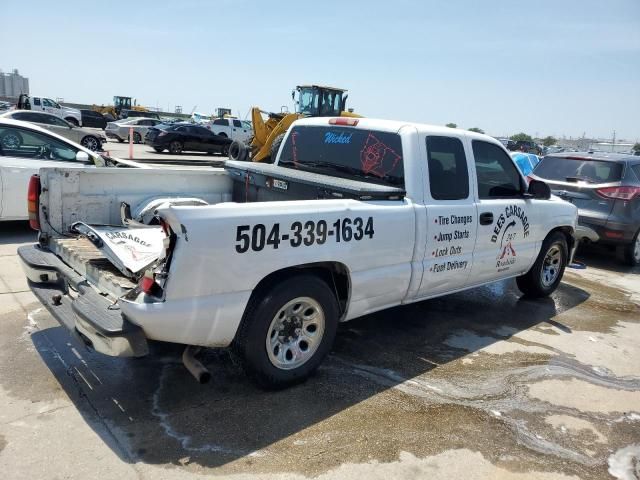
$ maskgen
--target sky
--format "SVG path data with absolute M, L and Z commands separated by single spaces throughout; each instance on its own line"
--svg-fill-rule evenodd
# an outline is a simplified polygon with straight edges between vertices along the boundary
M 217 107 L 228 107 L 244 119 L 253 105 L 276 112 L 285 104 L 292 111 L 291 90 L 300 83 L 326 84 L 349 89 L 348 105 L 364 116 L 442 125 L 452 121 L 462 128 L 478 127 L 495 136 L 509 135 L 522 131 L 534 136 L 610 137 L 615 129 L 618 139 L 640 140 L 640 0 L 373 0 L 271 1 L 257 0 L 101 1 L 4 0 L 0 41 L 0 67 L 5 72 L 15 68 L 29 78 L 31 93 L 79 103 L 110 104 L 114 95 L 133 96 L 139 104 L 166 109 L 180 104 L 184 110 L 211 113 Z

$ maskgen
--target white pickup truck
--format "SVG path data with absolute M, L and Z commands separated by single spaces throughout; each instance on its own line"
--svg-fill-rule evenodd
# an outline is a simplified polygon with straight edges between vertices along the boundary
M 332 346 L 338 323 L 401 304 L 416 302 L 515 276 L 523 293 L 534 298 L 549 295 L 558 285 L 576 243 L 573 235 L 577 219 L 576 207 L 553 196 L 544 182 L 532 181 L 528 186 L 501 143 L 487 136 L 459 130 L 403 122 L 346 118 L 317 118 L 295 121 L 283 142 L 275 165 L 229 162 L 224 169 L 194 172 L 127 169 L 96 169 L 91 171 L 45 167 L 33 181 L 30 207 L 39 221 L 39 244 L 18 249 L 32 289 L 58 320 L 99 352 L 118 356 L 146 355 L 148 339 L 185 344 L 184 364 L 203 382 L 207 372 L 193 356 L 196 347 L 234 347 L 249 375 L 264 387 L 281 387 L 303 380 L 317 368 Z

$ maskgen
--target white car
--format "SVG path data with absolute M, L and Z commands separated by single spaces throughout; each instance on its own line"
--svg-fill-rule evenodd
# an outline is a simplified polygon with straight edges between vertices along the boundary
M 0 220 L 27 220 L 28 216 L 26 197 L 29 180 L 33 174 L 37 174 L 40 168 L 46 167 L 88 168 L 104 163 L 101 158 L 85 148 L 45 129 L 28 122 L 2 118 L 0 124 Z
M 40 169 L 40 196 L 35 196 L 29 210 L 40 225 L 39 246 L 21 246 L 18 252 L 34 293 L 60 322 L 99 352 L 116 356 L 140 356 L 148 354 L 147 339 L 185 344 L 184 364 L 201 382 L 206 376 L 189 346 L 220 347 L 234 346 L 248 375 L 265 387 L 281 387 L 301 381 L 316 370 L 330 350 L 340 322 L 399 305 L 415 302 L 514 277 L 520 290 L 531 298 L 548 296 L 558 287 L 576 244 L 577 207 L 552 196 L 546 183 L 534 180 L 528 184 L 501 143 L 486 135 L 450 128 L 384 120 L 339 117 L 302 119 L 293 123 L 279 149 L 276 165 L 228 161 L 224 170 L 169 174 L 159 170 L 121 169 L 72 170 L 63 168 Z M 80 287 L 69 293 L 60 284 L 61 277 Z M 58 289 L 58 306 L 49 302 L 54 288 Z
M 149 129 L 150 128 L 162 123 L 164 123 L 158 119 L 141 117 L 139 118 L 130 118 L 112 122 L 108 122 L 105 129 L 105 135 L 109 138 L 122 142 L 128 141 L 129 137 L 130 128 L 133 128 L 133 139 L 134 143 L 143 143 L 146 135 Z
M 251 123 L 247 121 L 242 121 L 235 118 L 217 118 L 203 125 L 215 134 L 221 136 L 246 143 L 248 143 L 252 135 L 253 135 Z
M 17 109 L 20 109 L 46 112 L 52 114 L 69 122 L 76 126 L 82 126 L 82 118 L 80 110 L 74 108 L 62 106 L 57 102 L 50 98 L 45 97 L 21 94 L 19 98 Z
M 0 114 L 0 118 L 8 118 L 33 123 L 52 131 L 62 136 L 67 139 L 78 143 L 92 151 L 101 151 L 103 143 L 106 143 L 106 138 L 102 131 L 88 128 L 78 127 L 57 116 L 44 112 L 31 111 L 27 110 L 14 110 Z

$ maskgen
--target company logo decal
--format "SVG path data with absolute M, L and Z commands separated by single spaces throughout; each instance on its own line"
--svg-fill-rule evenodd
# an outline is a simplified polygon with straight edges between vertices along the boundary
M 525 238 L 529 235 L 529 224 L 526 211 L 517 205 L 508 205 L 505 209 L 499 216 L 493 231 L 491 242 L 499 244 L 499 248 L 496 258 L 496 267 L 499 272 L 508 270 L 516 261 L 517 253 L 513 244 L 516 239 Z

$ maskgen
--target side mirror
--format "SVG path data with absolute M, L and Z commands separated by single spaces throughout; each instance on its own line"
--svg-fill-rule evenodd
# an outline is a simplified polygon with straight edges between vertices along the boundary
M 545 182 L 538 180 L 532 179 L 529 184 L 527 192 L 530 197 L 537 199 L 548 200 L 551 195 L 551 190 L 549 186 Z
M 88 154 L 86 152 L 82 151 L 78 151 L 76 154 L 76 158 L 75 156 L 76 161 L 83 162 L 88 162 L 90 158 Z

